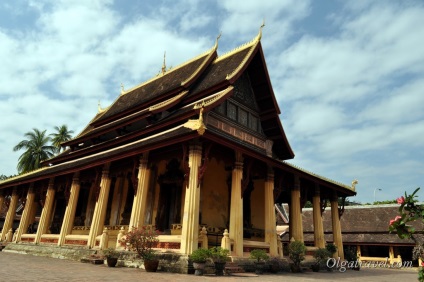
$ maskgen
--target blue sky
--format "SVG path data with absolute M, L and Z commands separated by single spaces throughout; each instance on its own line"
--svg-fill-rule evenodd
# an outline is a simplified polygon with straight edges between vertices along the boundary
M 350 200 L 372 202 L 376 190 L 376 200 L 390 200 L 424 185 L 424 3 L 420 1 L 310 1 L 306 0 L 220 1 L 129 1 L 42 0 L 32 1 L 17 0 L 0 2 L 0 145 L 0 174 L 10 175 L 16 173 L 16 163 L 21 152 L 13 152 L 12 148 L 33 128 L 44 129 L 51 133 L 54 127 L 64 124 L 78 133 L 95 115 L 99 99 L 103 108 L 110 105 L 119 94 L 121 82 L 128 89 L 154 76 L 160 71 L 165 50 L 167 66 L 176 66 L 212 47 L 217 36 L 222 32 L 218 53 L 222 54 L 252 39 L 265 18 L 262 43 L 271 81 L 281 109 L 281 121 L 296 156 L 292 163 L 332 179 L 348 184 L 354 179 L 360 180 L 357 186 L 358 195 Z

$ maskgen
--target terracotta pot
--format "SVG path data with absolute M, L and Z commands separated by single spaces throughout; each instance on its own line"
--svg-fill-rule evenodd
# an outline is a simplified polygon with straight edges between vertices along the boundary
M 193 262 L 193 266 L 195 270 L 195 275 L 200 276 L 202 276 L 204 274 L 204 270 L 206 265 L 206 263 Z
M 118 261 L 118 258 L 107 257 L 106 260 L 108 267 L 115 267 Z
M 220 276 L 224 275 L 224 267 L 225 269 L 226 262 L 214 262 L 215 268 L 215 275 Z
M 144 265 L 146 272 L 156 272 L 159 264 L 159 260 L 144 260 Z

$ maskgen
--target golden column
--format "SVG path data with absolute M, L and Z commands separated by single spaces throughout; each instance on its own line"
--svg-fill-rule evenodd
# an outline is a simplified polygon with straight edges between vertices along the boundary
M 265 183 L 265 213 L 264 212 L 265 218 L 265 242 L 270 244 L 269 255 L 272 256 L 278 256 L 278 248 L 277 241 L 276 224 L 275 211 L 274 192 L 273 194 L 274 186 L 274 173 L 271 167 L 268 171 L 267 177 Z
M 3 191 L 0 191 L 0 212 L 2 209 L 5 197 L 4 196 Z
M 292 190 L 291 191 L 291 199 L 290 212 L 291 216 L 290 220 L 293 222 L 289 222 L 290 224 L 290 229 L 292 229 L 292 231 L 291 235 L 296 241 L 300 241 L 303 242 L 303 234 L 302 217 L 300 201 L 301 200 L 300 185 L 300 180 L 298 175 L 295 175 L 294 180 L 294 186 Z
M 0 241 L 6 240 L 5 239 L 6 235 L 13 226 L 13 223 L 16 212 L 17 203 L 18 201 L 17 188 L 16 185 L 13 189 L 12 196 L 10 201 L 8 210 L 6 215 L 5 220 L 2 231 L 0 235 Z
M 30 216 L 33 214 L 33 209 L 35 197 L 35 195 L 33 187 L 33 183 L 31 183 L 27 194 L 25 206 L 22 214 L 21 219 L 16 235 L 15 242 L 19 242 L 21 238 L 21 235 L 26 233 L 29 225 Z
M 199 215 L 200 195 L 200 191 L 198 175 L 199 167 L 201 165 L 202 153 L 202 146 L 198 144 L 190 144 L 189 163 L 190 171 L 189 175 L 188 186 L 185 192 L 184 212 L 183 215 L 181 239 L 181 245 L 180 252 L 184 254 L 190 254 L 198 248 L 199 226 Z
M 110 188 L 111 180 L 109 176 L 109 171 L 110 163 L 106 163 L 103 168 L 102 172 L 102 176 L 100 184 L 100 191 L 94 210 L 93 217 L 88 238 L 87 245 L 89 248 L 93 248 L 96 244 L 96 237 L 101 234 L 102 234 L 103 230 L 107 207 Z
M 234 256 L 243 257 L 243 209 L 242 188 L 241 186 L 243 174 L 243 157 L 241 152 L 236 151 L 235 156 L 235 166 L 232 172 L 231 200 L 230 213 L 230 226 L 229 235 L 231 240 L 233 240 L 233 252 Z
M 41 236 L 47 232 L 50 224 L 50 221 L 52 210 L 55 195 L 54 182 L 54 178 L 50 178 L 46 195 L 45 203 L 44 204 L 38 226 L 36 236 L 34 243 L 38 244 L 41 240 Z
M 65 212 L 63 222 L 61 228 L 60 235 L 58 241 L 58 246 L 60 246 L 64 244 L 66 235 L 71 234 L 72 229 L 78 200 L 80 189 L 79 172 L 75 172 L 73 176 L 71 188 L 68 203 Z
M 343 248 L 342 237 L 340 219 L 338 205 L 338 198 L 336 192 L 334 192 L 334 194 L 331 200 L 331 214 L 332 218 L 333 236 L 333 241 L 334 243 L 337 247 L 337 251 L 336 255 L 342 260 L 344 260 L 344 253 Z
M 138 178 L 137 191 L 134 197 L 132 212 L 129 226 L 130 228 L 134 227 L 138 228 L 144 225 L 145 212 L 146 208 L 148 190 L 149 186 L 150 176 L 150 170 L 148 164 L 148 157 L 150 153 L 146 152 L 140 157 L 140 161 L 138 173 Z
M 321 206 L 320 189 L 318 184 L 316 184 L 315 189 L 315 193 L 313 197 L 313 212 L 314 234 L 314 241 L 315 247 L 324 248 L 325 246 L 324 232 L 323 225 L 321 210 Z

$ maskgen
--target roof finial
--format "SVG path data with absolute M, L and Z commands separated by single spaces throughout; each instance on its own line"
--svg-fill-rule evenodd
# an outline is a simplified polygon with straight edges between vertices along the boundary
M 358 184 L 358 180 L 356 179 L 355 178 L 352 182 L 351 190 L 352 189 L 354 191 L 356 191 L 356 185 Z
M 165 74 L 166 70 L 166 51 L 164 52 L 163 63 L 162 70 L 162 74 Z
M 201 106 L 199 114 L 199 123 L 202 123 L 203 125 L 203 114 L 205 103 L 205 102 L 203 99 Z
M 125 92 L 123 83 L 121 83 L 121 94 L 123 94 Z
M 99 99 L 98 104 L 98 111 L 99 113 L 103 111 L 102 107 L 101 109 L 101 104 Z
M 214 51 L 216 51 L 218 47 L 218 42 L 222 34 L 222 30 L 217 37 L 216 40 L 215 44 L 213 48 Z
M 259 33 L 257 37 L 257 41 L 260 41 L 262 36 L 262 30 L 265 25 L 265 19 L 263 19 L 263 22 L 261 26 L 260 25 Z

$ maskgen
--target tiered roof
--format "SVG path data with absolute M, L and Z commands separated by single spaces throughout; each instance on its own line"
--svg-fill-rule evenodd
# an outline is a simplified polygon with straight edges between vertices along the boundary
M 113 160 L 134 155 L 201 136 L 212 141 L 217 141 L 280 167 L 303 172 L 280 161 L 295 157 L 286 137 L 279 118 L 280 111 L 273 92 L 260 42 L 261 30 L 259 34 L 251 41 L 221 56 L 217 56 L 218 40 L 210 50 L 171 70 L 165 71 L 145 82 L 128 90 L 124 90 L 108 108 L 99 111 L 82 132 L 73 139 L 62 144 L 71 148 L 44 163 L 45 168 L 0 182 L 0 189 L 7 187 L 100 165 Z M 209 112 L 233 95 L 235 82 L 245 73 L 249 74 L 251 87 L 258 110 L 259 120 L 263 132 L 256 134 L 262 138 L 255 140 L 262 144 L 262 150 L 256 143 L 248 142 L 212 126 L 206 127 Z M 266 151 L 263 144 L 267 140 L 273 141 L 272 154 Z M 347 188 L 339 185 L 341 190 Z

